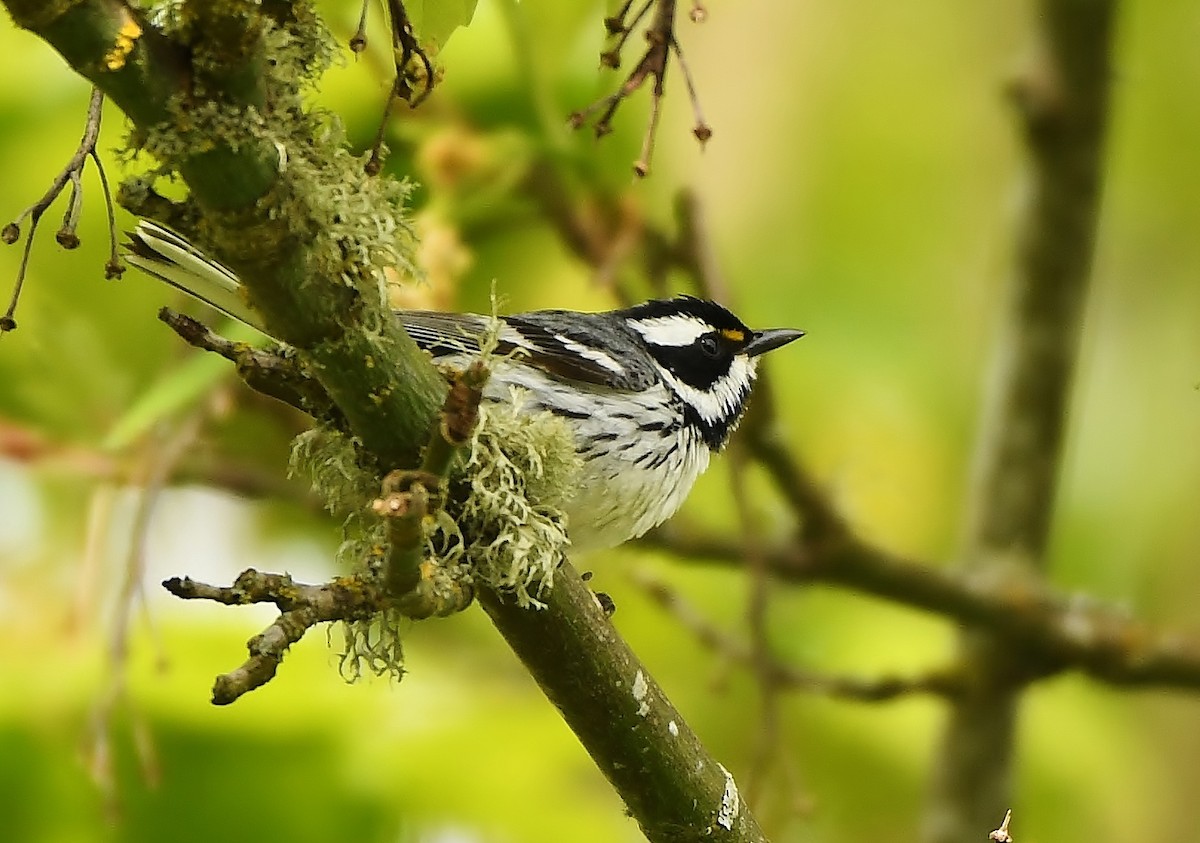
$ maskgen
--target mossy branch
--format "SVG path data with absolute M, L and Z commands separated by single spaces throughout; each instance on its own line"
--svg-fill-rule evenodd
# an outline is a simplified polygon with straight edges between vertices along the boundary
M 486 364 L 480 359 L 454 377 L 444 403 L 435 432 L 425 450 L 420 469 L 416 471 L 396 470 L 384 477 L 382 496 L 373 503 L 374 511 L 386 521 L 389 548 L 385 564 L 385 582 L 388 591 L 394 598 L 404 600 L 406 615 L 414 618 L 447 613 L 437 597 L 432 577 L 422 575 L 426 546 L 423 521 L 446 503 L 448 477 L 457 456 L 470 440 L 478 421 L 483 390 L 490 373 Z
M 444 381 L 386 309 L 371 256 L 330 230 L 334 214 L 351 215 L 352 208 L 330 208 L 324 185 L 344 181 L 347 157 L 313 143 L 313 126 L 304 120 L 296 80 L 254 75 L 263 70 L 261 32 L 272 21 L 257 3 L 235 0 L 218 4 L 188 3 L 184 11 L 201 10 L 204 24 L 228 35 L 217 48 L 198 25 L 190 42 L 181 42 L 154 27 L 137 8 L 118 0 L 85 0 L 73 3 L 44 3 L 39 0 L 4 0 L 15 21 L 43 38 L 122 109 L 168 167 L 177 168 L 204 214 L 204 233 L 217 256 L 243 279 L 250 299 L 271 333 L 298 351 L 310 371 L 345 415 L 351 427 L 384 466 L 413 466 L 447 388 Z M 278 40 L 294 49 L 305 47 L 303 29 L 277 32 Z
M 248 692 L 262 686 L 273 678 L 288 648 L 295 643 L 313 626 L 321 622 L 371 618 L 386 605 L 386 596 L 378 585 L 368 578 L 356 576 L 339 578 L 321 585 L 296 584 L 289 575 L 270 574 L 247 569 L 228 587 L 211 586 L 188 578 L 170 578 L 162 583 L 168 591 L 181 599 L 208 599 L 228 605 L 243 605 L 268 602 L 277 605 L 281 613 L 265 630 L 248 641 L 249 657 L 241 666 L 216 678 L 211 701 L 216 705 L 228 705 Z

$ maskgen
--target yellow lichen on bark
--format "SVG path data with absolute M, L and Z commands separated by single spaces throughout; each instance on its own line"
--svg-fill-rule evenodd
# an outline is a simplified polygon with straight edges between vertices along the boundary
M 110 71 L 117 71 L 123 68 L 129 55 L 133 50 L 137 41 L 144 32 L 138 23 L 128 12 L 124 10 L 125 19 L 118 31 L 114 45 L 105 55 L 103 60 L 105 68 Z

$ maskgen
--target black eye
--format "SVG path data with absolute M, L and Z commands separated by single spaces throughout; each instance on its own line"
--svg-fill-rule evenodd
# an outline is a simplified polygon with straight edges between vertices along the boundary
M 720 354 L 721 348 L 715 335 L 709 334 L 701 337 L 699 343 L 700 349 L 704 355 L 710 358 L 717 358 Z

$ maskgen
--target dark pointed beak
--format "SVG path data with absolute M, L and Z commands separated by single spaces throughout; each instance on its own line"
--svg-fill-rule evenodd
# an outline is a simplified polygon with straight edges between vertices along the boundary
M 750 341 L 743 349 L 744 353 L 752 357 L 781 347 L 805 335 L 804 331 L 793 329 L 770 329 L 754 332 Z

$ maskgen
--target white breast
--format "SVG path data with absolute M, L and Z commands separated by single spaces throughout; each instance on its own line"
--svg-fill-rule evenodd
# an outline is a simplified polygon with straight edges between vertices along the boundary
M 582 551 L 610 548 L 642 535 L 675 514 L 683 503 L 697 479 L 707 468 L 710 456 L 709 448 L 697 437 L 681 431 L 674 435 L 675 442 L 667 459 L 656 468 L 648 469 L 636 465 L 625 452 L 603 456 L 590 463 L 579 491 L 568 506 L 568 526 L 573 548 Z
M 679 509 L 696 481 L 709 465 L 710 450 L 694 429 L 681 423 L 678 410 L 670 404 L 667 388 L 658 386 L 635 396 L 623 395 L 619 405 L 575 422 L 576 436 L 586 466 L 577 492 L 568 505 L 568 526 L 573 548 L 582 551 L 609 548 L 639 536 L 662 523 Z M 659 424 L 663 429 L 650 429 Z
M 523 392 L 530 413 L 556 407 L 573 431 L 585 466 L 575 495 L 567 502 L 568 528 L 573 550 L 586 551 L 609 548 L 642 535 L 677 512 L 697 479 L 708 467 L 711 452 L 697 430 L 683 423 L 677 397 L 662 383 L 638 393 L 613 393 L 584 391 L 551 378 L 529 366 L 500 363 L 495 366 L 484 393 L 486 400 L 512 401 L 514 386 Z

